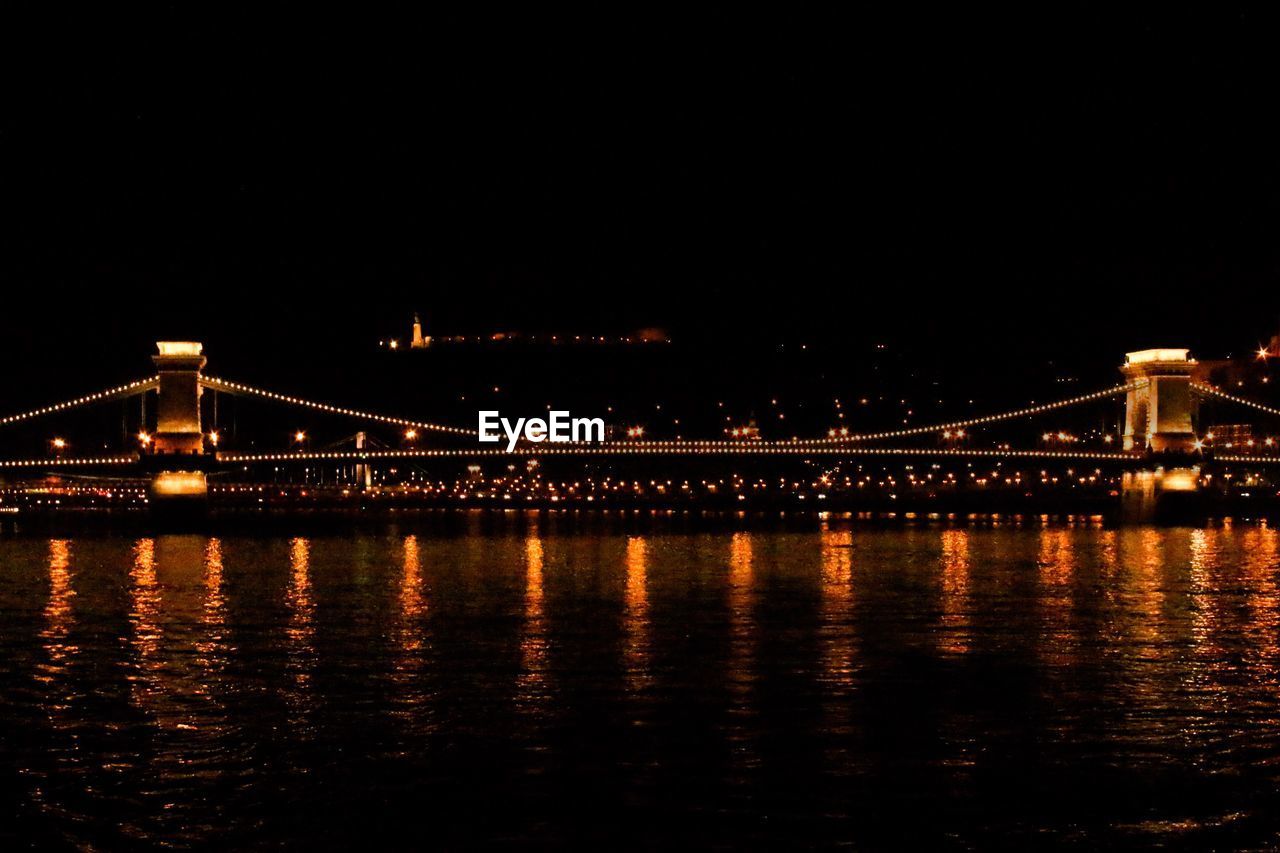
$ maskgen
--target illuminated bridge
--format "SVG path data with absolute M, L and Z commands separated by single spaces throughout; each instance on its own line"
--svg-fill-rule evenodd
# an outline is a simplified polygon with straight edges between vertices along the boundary
M 1280 417 L 1280 409 L 1227 392 L 1196 377 L 1196 363 L 1185 350 L 1161 349 L 1130 353 L 1122 369 L 1124 382 L 1095 392 L 987 415 L 897 429 L 784 440 L 675 439 L 671 440 L 616 439 L 595 443 L 520 443 L 513 451 L 479 443 L 474 429 L 396 414 L 374 412 L 269 390 L 204 374 L 206 358 L 199 342 L 160 342 L 155 357 L 156 375 L 20 413 L 0 417 L 0 428 L 103 403 L 154 394 L 155 432 L 140 434 L 138 450 L 78 456 L 58 446 L 45 458 L 0 458 L 0 472 L 119 469 L 150 477 L 152 498 L 202 498 L 207 492 L 207 474 L 228 468 L 330 462 L 355 466 L 366 487 L 371 464 L 401 460 L 516 458 L 566 458 L 599 459 L 637 457 L 807 458 L 818 462 L 861 459 L 1050 460 L 1108 463 L 1123 465 L 1125 499 L 1151 504 L 1165 492 L 1195 490 L 1203 466 L 1211 462 L 1280 465 L 1280 455 L 1213 452 L 1196 433 L 1196 410 L 1206 398 L 1232 404 L 1259 416 Z M 200 401 L 205 390 L 266 401 L 439 439 L 440 446 L 393 449 L 371 445 L 360 432 L 354 448 L 260 452 L 226 448 L 219 432 L 203 428 Z M 907 446 L 909 440 L 958 437 L 1002 423 L 1031 420 L 1049 413 L 1123 397 L 1125 402 L 1120 447 L 1099 449 L 1013 447 Z

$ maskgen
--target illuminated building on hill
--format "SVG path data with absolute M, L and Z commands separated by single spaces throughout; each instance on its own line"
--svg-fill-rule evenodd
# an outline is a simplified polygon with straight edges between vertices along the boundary
M 627 334 L 591 334 L 551 332 L 533 333 L 507 330 L 476 334 L 443 335 L 435 336 L 425 334 L 420 314 L 414 313 L 409 349 L 426 349 L 436 345 L 485 344 L 532 344 L 564 346 L 573 345 L 633 345 L 670 344 L 671 340 L 666 330 L 655 327 L 642 328 Z M 380 347 L 396 350 L 401 349 L 400 338 L 390 338 L 379 342 Z
M 420 316 L 415 312 L 412 331 L 411 348 L 416 349 L 423 349 L 431 345 L 432 340 L 430 336 L 424 336 Z

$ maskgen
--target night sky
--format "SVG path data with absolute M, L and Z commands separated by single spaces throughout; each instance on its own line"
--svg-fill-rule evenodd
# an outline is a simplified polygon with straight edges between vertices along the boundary
M 689 18 L 613 21 L 591 18 L 460 21 L 186 21 L 169 14 L 135 21 L 131 37 L 76 40 L 12 30 L 0 122 L 0 203 L 5 207 L 0 355 L 26 369 L 0 373 L 0 397 L 39 376 L 78 391 L 67 365 L 86 356 L 112 375 L 141 375 L 156 338 L 198 337 L 217 353 L 365 349 L 422 310 L 435 333 L 495 330 L 625 331 L 652 324 L 730 348 L 745 339 L 878 341 L 964 353 L 1031 351 L 1070 361 L 1074 354 L 1182 344 L 1206 355 L 1249 348 L 1280 329 L 1280 199 L 1274 23 L 1234 9 L 1196 17 L 931 18 L 923 8 L 899 18 Z

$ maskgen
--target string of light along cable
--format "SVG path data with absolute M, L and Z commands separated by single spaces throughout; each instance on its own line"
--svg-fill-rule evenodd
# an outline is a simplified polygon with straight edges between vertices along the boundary
M 319 402 L 258 388 L 240 383 L 206 376 L 202 376 L 199 382 L 206 387 L 227 393 L 251 395 L 327 413 L 345 416 L 403 427 L 433 431 L 451 434 L 473 436 L 478 435 L 475 430 L 384 415 Z
M 138 461 L 137 456 L 106 456 L 102 457 L 78 457 L 13 460 L 0 460 L 0 468 L 7 469 L 26 468 L 69 467 L 133 464 Z
M 97 402 L 102 402 L 151 390 L 158 386 L 159 377 L 157 376 L 132 382 L 58 403 L 45 406 L 25 412 L 0 418 L 0 426 L 11 424 Z
M 919 436 L 985 425 L 1038 414 L 1120 395 L 1148 384 L 1144 380 L 1116 386 L 1103 390 L 1058 401 L 1030 406 L 1007 412 L 942 423 L 877 432 L 812 439 L 733 441 L 721 439 L 701 440 L 613 441 L 605 444 L 610 447 L 630 446 L 643 448 L 666 449 L 683 446 L 703 448 L 734 448 L 746 445 L 765 447 L 802 447 L 806 448 L 846 444 L 855 442 Z
M 1237 404 L 1255 409 L 1271 415 L 1280 416 L 1280 409 L 1263 404 L 1231 394 L 1213 386 L 1201 383 L 1192 383 L 1192 389 L 1209 395 L 1218 397 Z
M 1146 381 L 1123 384 L 1091 393 L 1048 403 L 1033 405 L 1007 412 L 937 424 L 891 430 L 881 432 L 829 437 L 824 439 L 799 440 L 792 443 L 806 442 L 819 444 L 907 437 L 972 427 L 1039 414 L 1071 406 L 1120 395 L 1143 385 Z

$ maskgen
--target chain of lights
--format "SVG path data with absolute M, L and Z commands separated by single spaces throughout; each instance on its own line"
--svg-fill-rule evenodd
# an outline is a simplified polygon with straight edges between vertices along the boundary
M 1276 416 L 1280 416 L 1280 409 L 1230 394 L 1213 386 L 1201 383 L 1192 383 L 1191 386 L 1194 390 L 1267 413 Z
M 228 463 L 288 462 L 299 461 L 368 461 L 406 459 L 535 456 L 634 456 L 638 455 L 775 456 L 815 455 L 836 456 L 900 456 L 968 458 L 1022 458 L 1113 461 L 1142 459 L 1140 453 L 1108 452 L 947 448 L 821 447 L 812 448 L 768 446 L 753 444 L 708 448 L 676 444 L 663 448 L 626 445 L 609 447 L 580 445 L 568 447 L 518 447 L 511 452 L 500 448 L 361 451 L 331 451 L 253 454 L 222 452 L 217 454 L 218 461 Z
M 1033 415 L 1123 394 L 1147 384 L 1146 379 L 1063 400 L 1028 407 L 1003 413 L 932 425 L 906 428 L 890 431 L 813 439 L 767 440 L 752 440 L 749 445 L 761 448 L 814 448 L 833 445 L 838 446 L 851 442 L 910 437 L 989 424 Z M 661 441 L 630 441 L 605 443 L 610 447 L 634 447 L 666 451 L 681 447 L 730 450 L 746 446 L 745 442 L 720 440 L 665 440 Z
M 1123 384 L 1088 394 L 1002 413 L 939 424 L 883 432 L 840 436 L 814 440 L 800 440 L 806 443 L 820 444 L 907 437 L 984 425 L 1043 413 L 1071 406 L 1120 395 L 1147 384 L 1143 381 Z
M 200 382 L 204 387 L 227 393 L 253 395 L 283 403 L 299 406 L 327 413 L 340 415 L 399 426 L 459 435 L 476 436 L 477 432 L 473 430 L 382 415 L 308 400 L 253 387 L 239 383 L 201 375 Z
M 145 392 L 158 387 L 159 377 L 155 376 L 83 396 L 59 403 L 46 406 L 26 412 L 5 417 L 0 417 L 0 426 L 18 422 L 92 403 L 101 402 Z
M 1088 394 L 1002 413 L 945 423 L 880 432 L 813 439 L 797 439 L 754 442 L 757 448 L 814 448 L 833 445 L 838 446 L 853 442 L 916 436 L 989 424 L 1038 414 L 1122 394 L 1141 386 L 1146 382 L 1134 382 Z M 317 402 L 203 375 L 200 380 L 205 387 L 226 392 L 254 395 L 284 403 L 310 408 L 319 411 L 401 426 L 459 435 L 476 436 L 478 431 L 381 415 Z M 723 440 L 677 440 L 610 442 L 595 448 L 599 450 L 613 447 L 664 452 L 679 448 L 736 450 L 743 447 L 743 443 Z
M 131 464 L 138 461 L 138 456 L 130 456 L 68 458 L 29 459 L 23 460 L 0 460 L 0 468 L 12 469 L 22 468 L 68 467 Z
M 1280 463 L 1280 457 L 1276 456 L 1257 456 L 1235 455 L 1216 455 L 1212 458 L 1217 462 L 1240 463 L 1265 464 L 1276 464 Z

